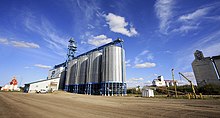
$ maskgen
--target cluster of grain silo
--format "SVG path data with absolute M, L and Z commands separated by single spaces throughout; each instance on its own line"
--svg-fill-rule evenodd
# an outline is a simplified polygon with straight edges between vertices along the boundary
M 121 44 L 121 46 L 115 45 L 121 42 L 123 41 L 119 39 L 112 42 L 83 54 L 78 56 L 67 62 L 67 72 L 65 84 L 65 90 L 70 92 L 82 94 L 95 95 L 125 95 L 126 93 L 125 71 L 125 59 L 124 54 L 125 54 L 124 50 Z

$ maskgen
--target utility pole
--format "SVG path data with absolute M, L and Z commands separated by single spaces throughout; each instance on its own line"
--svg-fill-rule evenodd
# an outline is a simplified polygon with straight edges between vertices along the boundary
M 177 92 L 176 85 L 176 81 L 174 79 L 174 69 L 170 70 L 172 71 L 172 77 L 174 84 L 175 94 L 175 98 L 177 98 Z

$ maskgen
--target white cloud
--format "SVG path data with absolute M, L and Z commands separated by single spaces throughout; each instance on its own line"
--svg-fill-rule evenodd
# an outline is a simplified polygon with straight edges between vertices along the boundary
M 78 7 L 77 9 L 79 8 L 85 17 L 85 20 L 94 20 L 94 16 L 93 18 L 94 15 L 99 15 L 100 13 L 98 10 L 100 9 L 97 3 L 98 2 L 90 1 L 86 1 L 79 0 L 75 1 L 71 1 L 72 3 L 72 4 L 76 3 Z
M 145 50 L 143 51 L 136 56 L 135 59 L 134 63 L 136 64 L 143 63 L 145 60 L 146 62 L 146 59 L 149 61 L 154 59 L 154 57 L 152 53 L 148 50 Z
M 46 46 L 50 49 L 56 54 L 60 56 L 65 56 L 66 54 L 66 50 L 68 43 L 68 39 L 71 37 L 60 35 L 60 31 L 57 31 L 57 28 L 49 22 L 46 18 L 42 17 L 41 18 L 40 20 L 36 20 L 35 16 L 34 16 L 30 13 L 28 14 L 27 15 L 25 20 L 24 18 L 24 24 L 28 31 L 32 31 L 32 32 L 36 33 L 41 36 L 42 39 L 47 43 Z
M 208 14 L 208 12 L 210 8 L 201 8 L 203 9 L 198 9 L 195 11 L 191 13 L 184 15 L 180 16 L 179 19 L 180 20 L 185 20 L 183 21 L 188 20 L 195 20 L 199 19 L 207 14 Z
M 220 46 L 220 42 L 217 43 L 209 46 L 208 46 L 202 49 L 204 54 L 207 56 L 213 56 L 220 55 L 220 48 L 219 50 Z
M 144 55 L 150 52 L 149 50 L 145 50 L 143 51 L 138 55 Z
M 130 59 L 125 61 L 126 67 L 130 67 L 131 66 L 130 62 L 132 61 Z
M 173 53 L 169 50 L 167 50 L 165 51 L 163 52 L 169 54 Z
M 11 41 L 11 45 L 15 46 L 13 47 L 17 47 L 30 48 L 39 48 L 41 47 L 37 44 L 28 42 L 20 41 Z
M 111 31 L 118 33 L 120 33 L 129 37 L 137 35 L 138 33 L 134 27 L 130 24 L 130 28 L 129 30 L 125 28 L 129 25 L 128 22 L 126 22 L 124 17 L 118 16 L 112 13 L 107 14 L 109 15 L 104 15 L 105 19 L 106 19 L 107 23 L 108 24 Z
M 52 68 L 50 67 L 52 66 L 49 66 L 41 64 L 35 64 L 34 66 L 41 68 L 48 69 Z
M 8 44 L 9 42 L 7 39 L 1 38 L 0 39 L 0 44 Z
M 220 16 L 208 16 L 210 17 L 205 17 L 206 19 L 215 20 L 220 20 Z
M 181 32 L 181 33 L 183 32 L 188 33 L 188 31 L 193 30 L 197 30 L 199 27 L 200 23 L 197 22 L 198 20 L 202 22 L 201 19 L 204 18 L 205 18 L 206 14 L 207 16 L 209 12 L 211 8 L 212 7 L 204 7 L 206 8 L 201 8 L 194 11 L 190 13 L 186 14 L 183 15 L 178 18 L 178 20 L 182 25 L 178 28 L 172 30 L 172 32 Z
M 94 45 L 95 46 L 99 46 L 112 42 L 112 39 L 107 37 L 106 35 L 97 35 L 99 36 L 92 37 L 92 38 L 88 40 L 88 44 Z
M 131 82 L 136 81 L 141 81 L 145 79 L 142 78 L 132 78 L 127 81 Z
M 147 55 L 147 60 L 153 60 L 154 58 L 153 54 L 151 53 Z
M 192 46 L 192 50 L 195 51 L 197 49 L 202 50 L 205 56 L 215 56 L 220 54 L 220 50 L 219 49 L 220 45 L 220 41 L 219 39 L 220 35 L 220 31 L 217 31 L 213 33 L 206 36 L 202 39 L 197 42 Z M 193 56 L 193 53 L 192 54 Z
M 87 28 L 90 29 L 94 29 L 96 27 L 90 24 L 89 23 Z
M 144 63 L 137 64 L 136 63 L 135 68 L 151 68 L 156 66 L 156 64 L 155 63 L 147 62 L 146 62 Z
M 141 77 L 139 78 L 132 78 L 127 80 L 127 83 L 129 87 L 135 87 L 140 86 L 141 89 L 143 86 L 144 86 L 153 84 L 152 83 L 152 82 L 148 80 L 146 81 L 147 80 L 143 80 L 145 79 Z
M 0 43 L 2 44 L 9 45 L 16 47 L 27 48 L 40 48 L 40 46 L 39 45 L 32 42 L 18 41 L 10 41 L 7 39 L 0 39 Z
M 195 26 L 191 25 L 182 25 L 181 27 L 173 30 L 171 31 L 176 32 L 186 32 L 186 33 L 190 30 L 194 30 L 198 29 L 198 25 Z
M 129 59 L 130 60 L 126 60 L 125 63 L 126 64 L 130 63 L 131 60 Z
M 26 66 L 23 68 L 28 69 L 32 69 L 33 67 Z
M 209 34 L 205 36 L 202 37 L 205 37 L 201 39 L 196 42 L 190 46 L 190 45 L 186 48 L 185 48 L 177 53 L 176 57 L 178 57 L 177 61 L 176 68 L 181 68 L 181 71 L 184 71 L 191 68 L 191 64 L 194 59 L 194 55 L 195 50 L 201 50 L 203 53 L 205 57 L 210 56 L 215 56 L 220 54 L 220 50 L 219 49 L 220 45 L 220 41 L 219 39 L 220 35 L 220 31 L 216 31 L 215 33 Z
M 128 63 L 127 65 L 126 63 L 126 67 L 130 67 L 132 65 Z
M 158 18 L 160 21 L 160 26 L 159 24 L 160 32 L 161 32 L 165 34 L 167 34 L 167 29 L 168 31 L 169 27 L 171 21 L 170 21 L 173 15 L 172 10 L 174 3 L 174 1 L 172 0 L 157 0 L 155 4 L 155 8 L 156 14 Z
M 134 62 L 135 64 L 142 63 L 144 61 L 137 56 L 136 58 L 135 56 L 135 61 Z
M 145 82 L 144 83 L 145 86 L 149 86 L 152 85 L 152 81 L 149 81 L 149 80 Z

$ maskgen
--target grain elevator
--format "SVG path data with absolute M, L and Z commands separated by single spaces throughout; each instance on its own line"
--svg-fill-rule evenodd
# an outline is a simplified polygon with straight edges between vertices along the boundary
M 126 95 L 126 82 L 125 77 L 126 79 L 125 64 L 125 52 L 122 45 L 123 41 L 123 40 L 119 39 L 99 47 L 75 57 L 74 53 L 76 50 L 76 45 L 73 43 L 75 42 L 72 38 L 69 45 L 68 58 L 66 66 L 66 73 L 65 88 L 64 90 L 69 92 L 81 94 L 94 95 L 112 96 L 115 95 Z

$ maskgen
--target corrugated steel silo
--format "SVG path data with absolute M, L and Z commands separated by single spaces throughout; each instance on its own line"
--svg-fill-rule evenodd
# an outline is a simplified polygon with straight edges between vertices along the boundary
M 118 46 L 112 45 L 110 46 L 108 46 L 103 49 L 103 53 L 102 66 L 102 82 L 121 82 L 125 81 L 125 66 L 124 53 L 124 49 Z
M 66 91 L 68 91 L 69 83 L 70 76 L 72 63 L 71 62 L 70 60 L 67 65 L 67 70 L 65 83 L 65 87 Z
M 95 51 L 90 53 L 89 52 L 88 57 L 87 72 L 86 83 L 100 83 L 101 79 L 101 69 L 102 57 L 102 53 L 99 51 Z
M 71 61 L 72 63 L 72 65 L 70 69 L 70 74 L 69 85 L 72 85 L 76 83 L 77 69 L 77 59 L 75 59 Z
M 73 76 L 77 74 L 75 72 L 77 71 L 76 67 L 77 59 L 76 59 L 69 61 L 67 65 L 67 71 L 65 83 L 65 90 L 68 91 L 73 91 L 69 89 L 72 89 L 71 86 L 73 83 L 74 80 L 75 82 L 75 76 Z
M 78 59 L 77 64 L 77 74 L 75 84 L 85 84 L 86 76 L 86 70 L 88 57 L 85 55 L 84 56 L 80 56 Z

